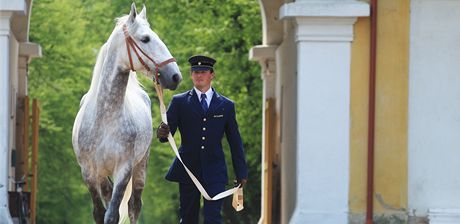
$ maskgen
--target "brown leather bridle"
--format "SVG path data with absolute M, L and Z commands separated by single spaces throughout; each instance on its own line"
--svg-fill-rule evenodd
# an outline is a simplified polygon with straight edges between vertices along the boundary
M 149 66 L 146 63 L 141 57 L 138 51 L 138 50 L 148 59 L 155 65 L 154 77 L 156 82 L 159 83 L 159 70 L 161 67 L 173 62 L 177 62 L 175 58 L 171 58 L 160 63 L 157 63 L 143 51 L 129 34 L 128 29 L 126 24 L 124 24 L 123 27 L 123 31 L 125 36 L 125 40 L 127 48 L 128 56 L 130 64 L 130 70 L 135 71 L 133 64 L 133 61 L 131 55 L 131 48 L 132 48 L 138 59 L 148 72 L 152 71 L 151 70 Z

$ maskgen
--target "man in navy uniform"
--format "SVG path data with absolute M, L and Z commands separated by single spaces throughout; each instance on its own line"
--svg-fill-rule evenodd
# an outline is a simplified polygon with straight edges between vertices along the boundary
M 161 142 L 166 142 L 169 130 L 173 135 L 178 127 L 181 135 L 181 145 L 179 149 L 179 154 L 186 165 L 199 180 L 211 197 L 225 190 L 225 186 L 228 181 L 227 170 L 224 153 L 221 144 L 224 133 L 230 146 L 232 161 L 237 183 L 246 184 L 248 173 L 241 137 L 239 132 L 235 114 L 235 106 L 232 101 L 216 92 L 211 86 L 212 80 L 215 76 L 213 66 L 216 61 L 212 58 L 200 55 L 189 57 L 191 68 L 191 76 L 194 86 L 192 90 L 173 96 L 167 112 L 168 125 L 161 123 L 157 131 L 157 136 Z M 180 198 L 180 223 L 197 224 L 200 210 L 200 193 L 193 183 L 179 160 L 175 158 L 166 176 L 169 181 L 179 182 Z M 205 224 L 216 223 L 221 223 L 221 211 L 223 200 L 211 201 L 204 199 L 203 211 Z

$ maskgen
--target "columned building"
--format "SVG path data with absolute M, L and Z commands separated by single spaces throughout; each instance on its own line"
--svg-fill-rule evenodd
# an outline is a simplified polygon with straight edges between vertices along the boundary
M 26 158 L 27 149 L 23 144 L 23 139 L 28 138 L 29 133 L 24 131 L 26 116 L 23 115 L 28 113 L 28 105 L 25 105 L 27 93 L 28 64 L 31 58 L 41 56 L 41 49 L 39 45 L 29 42 L 28 35 L 32 0 L 0 0 L 0 110 L 0 223 L 13 223 L 8 204 L 8 192 L 15 192 L 14 182 L 20 178 L 15 175 L 20 172 L 24 175 L 28 176 L 28 171 L 23 169 L 21 164 L 25 164 L 29 161 L 21 161 L 21 158 Z
M 460 0 L 387 0 L 377 1 L 355 0 L 259 0 L 263 23 L 263 45 L 254 46 L 249 53 L 249 59 L 259 61 L 262 68 L 264 107 L 262 182 L 262 207 L 260 223 L 310 223 L 315 224 L 368 223 L 372 220 L 376 223 L 460 223 L 460 177 L 456 171 L 460 169 L 460 99 Z

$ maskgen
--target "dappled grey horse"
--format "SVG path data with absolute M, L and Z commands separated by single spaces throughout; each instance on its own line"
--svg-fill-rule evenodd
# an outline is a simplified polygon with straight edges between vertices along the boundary
M 80 104 L 80 109 L 74 122 L 72 141 L 78 162 L 81 167 L 82 175 L 91 195 L 93 202 L 93 217 L 97 223 L 118 223 L 129 216 L 131 223 L 136 223 L 141 209 L 141 194 L 144 187 L 146 175 L 146 167 L 149 155 L 149 147 L 152 136 L 152 124 L 150 99 L 138 82 L 135 71 L 139 71 L 152 78 L 156 78 L 163 88 L 174 90 L 181 81 L 182 77 L 176 62 L 165 45 L 151 29 L 146 17 L 145 5 L 138 15 L 134 3 L 129 14 L 117 19 L 117 23 L 107 42 L 101 47 L 94 69 L 90 89 L 83 97 Z

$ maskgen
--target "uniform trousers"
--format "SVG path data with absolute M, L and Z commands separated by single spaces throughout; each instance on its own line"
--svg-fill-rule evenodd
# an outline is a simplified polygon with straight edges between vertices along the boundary
M 180 224 L 199 224 L 199 218 L 200 204 L 201 194 L 193 183 L 179 183 L 180 197 Z M 203 198 L 204 202 L 203 210 L 204 224 L 221 224 L 222 220 L 221 211 L 223 203 L 223 199 L 215 201 L 209 201 Z M 212 197 L 221 192 L 225 191 L 225 183 L 215 183 L 211 184 L 203 185 L 210 197 Z

